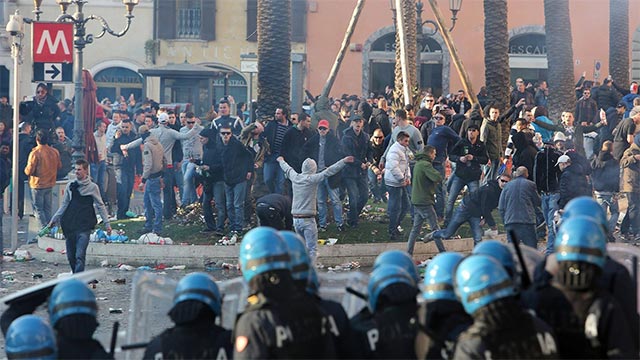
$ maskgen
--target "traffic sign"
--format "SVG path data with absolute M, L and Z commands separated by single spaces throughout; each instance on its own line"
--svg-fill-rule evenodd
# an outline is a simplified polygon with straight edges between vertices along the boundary
M 33 76 L 33 81 L 69 82 L 73 82 L 73 23 L 43 22 L 34 22 L 32 36 Z
M 73 63 L 44 63 L 40 62 L 33 64 L 33 81 L 60 82 L 73 82 Z
M 241 60 L 241 71 L 247 73 L 257 73 L 258 71 L 258 63 L 257 59 L 253 60 Z

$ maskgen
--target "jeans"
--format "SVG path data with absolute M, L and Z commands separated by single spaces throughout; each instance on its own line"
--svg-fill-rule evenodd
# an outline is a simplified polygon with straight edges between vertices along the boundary
M 145 220 L 144 230 L 151 231 L 158 233 L 162 231 L 162 219 L 163 205 L 160 196 L 161 191 L 160 184 L 161 177 L 156 178 L 149 178 L 145 183 L 144 198 Z
M 222 181 L 218 181 L 213 184 L 213 197 L 217 211 L 217 221 L 216 230 L 220 232 L 224 232 L 225 225 L 225 221 L 227 217 L 226 205 L 225 190 L 225 183 Z M 210 201 L 209 204 L 210 207 Z
M 339 188 L 332 189 L 329 185 L 329 181 L 326 177 L 318 186 L 317 198 L 319 221 L 320 228 L 325 228 L 327 225 L 327 199 L 329 199 L 333 208 L 334 219 L 337 226 L 343 226 L 342 207 L 342 203 L 339 197 Z
M 507 238 L 508 242 L 512 243 L 513 239 L 510 233 L 513 231 L 518 240 L 522 243 L 535 249 L 537 249 L 537 245 L 536 228 L 535 224 L 515 223 L 510 224 L 506 224 L 505 229 L 507 232 Z
M 583 135 L 583 147 L 585 151 L 585 156 L 588 160 L 589 159 L 593 156 L 594 152 L 594 147 L 596 142 L 596 138 L 585 135 Z
M 182 165 L 183 181 L 183 188 L 181 193 L 182 195 L 181 201 L 183 206 L 191 204 L 197 201 L 197 197 L 195 183 L 196 168 L 196 164 L 188 161 L 183 161 Z
M 445 239 L 452 237 L 463 223 L 468 222 L 470 226 L 475 246 L 476 245 L 481 242 L 483 233 L 480 223 L 482 218 L 472 216 L 469 209 L 462 202 L 454 213 L 452 218 L 445 229 L 436 231 L 433 235 L 434 239 L 438 238 Z
M 131 197 L 134 185 L 135 175 L 133 169 L 123 169 L 119 167 L 115 169 L 116 180 L 117 186 L 117 202 L 118 206 L 117 215 L 117 219 L 126 219 L 128 218 L 126 214 L 129 210 Z
M 103 160 L 96 163 L 90 165 L 90 169 L 94 182 L 98 185 L 101 195 L 104 201 L 105 186 L 106 166 L 106 162 Z
M 621 234 L 640 235 L 640 222 L 639 224 L 640 217 L 639 210 L 638 206 L 640 206 L 640 194 L 636 192 L 627 192 L 625 194 L 627 198 L 628 203 L 628 207 L 624 218 L 621 224 L 620 229 Z
M 407 187 L 401 187 L 387 186 L 387 190 L 389 195 L 387 211 L 389 218 L 388 232 L 392 235 L 398 231 L 397 228 L 405 217 L 410 207 L 410 201 L 407 190 Z
M 265 185 L 269 188 L 270 193 L 274 193 L 283 194 L 285 177 L 283 172 L 278 162 L 264 162 L 263 168 L 264 180 Z
M 446 191 L 445 182 L 441 181 L 436 185 L 435 196 L 435 203 L 434 205 L 436 213 L 438 217 L 443 218 L 444 216 L 444 212 L 446 201 Z M 445 170 L 444 165 L 440 163 L 441 164 L 433 164 L 434 168 L 441 174 L 443 179 L 445 178 Z
M 347 178 L 343 179 L 346 187 L 349 198 L 348 225 L 352 226 L 357 226 L 360 213 L 366 204 L 368 197 L 367 179 L 364 176 L 359 178 Z
M 171 219 L 176 212 L 176 199 L 174 190 L 175 184 L 175 178 L 173 168 L 165 168 L 164 173 L 163 179 L 164 183 L 163 194 L 163 212 L 164 218 L 168 220 Z
M 479 185 L 479 181 L 477 180 L 467 181 L 462 179 L 454 174 L 451 174 L 451 180 L 449 194 L 446 205 L 445 212 L 445 223 L 448 223 L 452 215 L 453 211 L 454 204 L 459 194 L 466 184 L 468 188 L 469 193 L 470 193 L 478 189 Z
M 498 175 L 498 171 L 500 167 L 500 159 L 490 159 L 490 164 L 482 166 L 484 167 L 484 178 L 482 184 L 482 185 L 486 184 L 489 180 L 493 180 L 497 179 Z
M 429 223 L 431 231 L 439 230 L 435 210 L 432 205 L 427 206 L 423 205 L 414 205 L 414 216 L 413 225 L 409 237 L 407 247 L 407 251 L 409 254 L 413 254 L 416 239 L 418 236 L 425 220 Z M 444 252 L 446 250 L 440 238 L 434 238 L 437 247 L 439 252 Z
M 226 208 L 228 216 L 230 220 L 230 226 L 232 231 L 241 232 L 244 226 L 244 203 L 247 181 L 242 181 L 242 182 L 232 185 L 225 184 Z
M 375 200 L 379 201 L 383 200 L 385 196 L 386 188 L 383 177 L 379 182 L 377 179 L 377 175 L 370 169 L 368 169 L 368 175 L 367 173 L 368 178 L 369 188 L 370 192 L 373 194 Z
M 306 246 L 312 265 L 315 260 L 317 252 L 317 248 L 318 232 L 317 226 L 315 218 L 293 218 L 294 227 L 295 231 L 301 236 L 305 239 Z
M 32 204 L 34 209 L 35 215 L 40 224 L 40 227 L 43 228 L 47 226 L 52 216 L 52 200 L 53 202 L 52 188 L 34 189 L 32 188 L 31 190 L 33 202 Z
M 70 266 L 73 273 L 83 272 L 85 268 L 86 251 L 89 243 L 90 235 L 90 231 L 81 231 L 73 234 L 69 236 L 66 240 L 66 252 L 68 261 Z
M 596 200 L 602 207 L 606 214 L 608 210 L 611 215 L 608 220 L 608 230 L 611 235 L 615 231 L 615 227 L 617 223 L 619 216 L 619 208 L 617 196 L 611 192 L 604 192 L 594 191 Z
M 553 223 L 554 215 L 555 211 L 558 210 L 558 205 L 559 193 L 553 193 L 551 194 L 542 194 L 541 199 L 541 203 L 542 213 L 544 217 L 544 220 L 547 226 L 548 233 L 547 238 L 547 246 L 545 252 L 546 255 L 550 254 L 554 252 L 555 232 L 554 221 Z

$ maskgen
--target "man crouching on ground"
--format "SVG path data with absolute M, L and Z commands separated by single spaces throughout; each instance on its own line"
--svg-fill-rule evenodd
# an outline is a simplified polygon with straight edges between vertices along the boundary
M 319 173 L 316 174 L 317 168 L 317 164 L 313 159 L 307 158 L 302 165 L 302 173 L 297 173 L 280 155 L 277 159 L 285 175 L 292 183 L 292 212 L 294 228 L 297 233 L 304 237 L 310 258 L 314 261 L 316 256 L 316 251 L 318 232 L 316 221 L 317 207 L 317 194 L 318 184 L 331 176 L 336 174 L 344 167 L 346 163 L 351 163 L 355 160 L 353 156 L 347 156 Z

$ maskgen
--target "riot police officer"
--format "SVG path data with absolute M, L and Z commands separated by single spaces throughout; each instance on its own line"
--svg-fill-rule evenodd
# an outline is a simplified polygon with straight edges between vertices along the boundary
M 634 351 L 634 343 L 627 320 L 618 302 L 608 292 L 601 289 L 597 284 L 606 260 L 606 240 L 604 232 L 592 217 L 580 216 L 574 216 L 563 221 L 558 231 L 555 242 L 555 258 L 557 262 L 557 270 L 551 282 L 546 284 L 538 284 L 528 292 L 524 298 L 526 302 L 540 317 L 551 325 L 558 338 L 558 349 L 560 357 L 597 358 L 613 357 L 630 358 L 638 358 L 638 353 Z
M 413 261 L 411 257 L 407 252 L 398 250 L 389 250 L 384 252 L 377 256 L 374 262 L 373 268 L 374 270 L 380 266 L 389 264 L 398 266 L 402 268 L 409 273 L 416 283 L 419 283 L 420 279 L 417 268 Z
M 53 290 L 49 299 L 48 308 L 51 326 L 57 331 L 58 356 L 62 359 L 113 359 L 113 355 L 106 352 L 102 346 L 97 340 L 93 339 L 93 335 L 98 325 L 97 318 L 97 305 L 94 293 L 81 281 L 74 279 L 70 279 L 57 285 Z
M 291 265 L 289 251 L 285 242 L 275 229 L 264 227 L 259 227 L 247 232 L 241 244 L 239 260 L 243 276 L 249 288 L 248 306 L 238 319 L 234 331 L 234 358 L 239 359 L 274 358 L 324 358 L 335 357 L 331 336 L 324 331 L 323 312 L 319 306 L 308 301 L 308 297 L 296 289 L 291 273 Z
M 447 359 L 452 357 L 455 344 L 460 333 L 465 330 L 473 323 L 473 319 L 467 314 L 461 304 L 457 299 L 454 291 L 453 280 L 455 268 L 463 258 L 461 254 L 453 252 L 447 252 L 439 254 L 429 262 L 425 272 L 424 287 L 422 296 L 426 301 L 420 305 L 418 312 L 419 329 L 416 338 L 416 354 L 418 359 L 435 359 L 442 358 Z
M 484 240 L 474 247 L 472 254 L 478 254 L 490 256 L 499 262 L 505 269 L 513 281 L 514 286 L 518 293 L 520 291 L 521 279 L 517 270 L 512 254 L 504 243 L 497 240 L 489 240 Z
M 369 316 L 365 316 L 361 313 L 351 320 L 351 326 L 358 351 L 357 358 L 416 358 L 414 345 L 417 331 L 417 321 L 416 317 L 417 305 L 416 297 L 418 293 L 417 284 L 411 275 L 401 267 L 391 264 L 384 264 L 376 268 L 371 274 L 368 285 L 368 296 Z
M 176 325 L 166 330 L 152 340 L 147 347 L 143 359 L 230 359 L 232 352 L 231 332 L 215 324 L 216 318 L 221 315 L 221 295 L 217 286 L 211 277 L 204 273 L 191 273 L 181 279 L 176 288 L 173 302 L 173 306 L 169 312 L 169 316 Z
M 56 341 L 52 330 L 48 324 L 38 316 L 32 315 L 23 315 L 12 322 L 7 331 L 5 350 L 8 359 L 35 359 L 52 360 L 57 358 L 57 350 Z
M 349 319 L 344 309 L 340 303 L 322 298 L 318 295 L 319 285 L 318 279 L 314 268 L 310 266 L 311 262 L 303 239 L 297 234 L 291 231 L 280 231 L 279 233 L 285 241 L 287 245 L 291 259 L 292 275 L 295 284 L 299 291 L 308 294 L 310 300 L 318 304 L 323 311 L 325 327 L 325 331 L 331 334 L 333 340 L 333 344 L 338 358 L 350 358 L 354 351 L 350 339 Z
M 514 295 L 515 291 L 512 279 L 502 265 L 493 258 L 485 255 L 472 255 L 461 262 L 456 269 L 455 282 L 456 291 L 466 312 L 473 317 L 474 323 L 459 336 L 454 355 L 454 359 L 529 358 L 557 358 L 556 343 L 549 326 L 542 321 L 521 308 Z
M 626 267 L 613 259 L 607 255 L 605 261 L 602 273 L 597 282 L 598 287 L 609 292 L 619 303 L 625 313 L 625 317 L 630 325 L 636 353 L 640 350 L 640 321 L 637 310 L 637 296 L 630 296 L 630 294 L 636 294 L 636 288 L 633 280 Z M 564 220 L 576 216 L 584 216 L 593 217 L 596 222 L 601 226 L 607 237 L 607 242 L 612 242 L 613 235 L 609 231 L 608 222 L 605 210 L 591 197 L 579 197 L 572 200 L 565 206 L 562 218 Z

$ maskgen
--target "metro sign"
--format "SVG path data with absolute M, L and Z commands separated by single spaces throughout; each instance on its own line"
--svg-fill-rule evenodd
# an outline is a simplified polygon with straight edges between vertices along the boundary
M 73 80 L 73 23 L 65 23 L 33 22 L 32 48 L 33 64 L 34 71 L 33 76 L 33 81 L 70 82 Z

